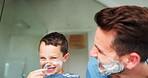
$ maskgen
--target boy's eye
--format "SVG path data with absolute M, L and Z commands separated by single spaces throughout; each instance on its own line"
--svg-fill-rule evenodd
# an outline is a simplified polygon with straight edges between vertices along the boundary
M 47 59 L 44 57 L 40 57 L 40 59 Z
M 57 59 L 57 57 L 51 57 L 51 59 Z

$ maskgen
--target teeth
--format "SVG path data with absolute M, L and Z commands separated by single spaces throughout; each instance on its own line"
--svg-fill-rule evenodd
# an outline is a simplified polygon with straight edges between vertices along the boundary
M 52 69 L 47 69 L 50 70 L 54 70 Z
M 46 69 L 50 70 L 53 70 L 55 68 L 53 67 L 50 67 Z

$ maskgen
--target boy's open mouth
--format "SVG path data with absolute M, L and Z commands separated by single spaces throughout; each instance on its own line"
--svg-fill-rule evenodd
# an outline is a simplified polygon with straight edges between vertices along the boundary
M 47 67 L 46 70 L 47 68 L 46 72 L 53 72 L 54 71 L 56 67 Z

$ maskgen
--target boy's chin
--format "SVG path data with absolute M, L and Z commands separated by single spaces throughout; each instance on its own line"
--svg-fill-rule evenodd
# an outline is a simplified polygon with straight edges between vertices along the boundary
M 51 75 L 56 73 L 54 72 L 48 73 L 50 72 L 45 72 L 46 75 Z
M 45 75 L 49 75 L 56 74 L 56 70 L 46 70 Z
M 48 70 L 44 72 L 46 76 L 47 75 L 51 75 L 54 74 L 64 73 L 63 70 L 57 71 L 59 70 L 54 69 L 56 70 Z

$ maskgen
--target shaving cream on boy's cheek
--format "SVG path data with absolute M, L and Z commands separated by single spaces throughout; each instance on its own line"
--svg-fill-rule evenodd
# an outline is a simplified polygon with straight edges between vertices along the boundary
M 52 64 L 55 65 L 59 65 L 61 68 L 63 64 L 64 63 L 60 60 L 58 61 L 53 61 Z

